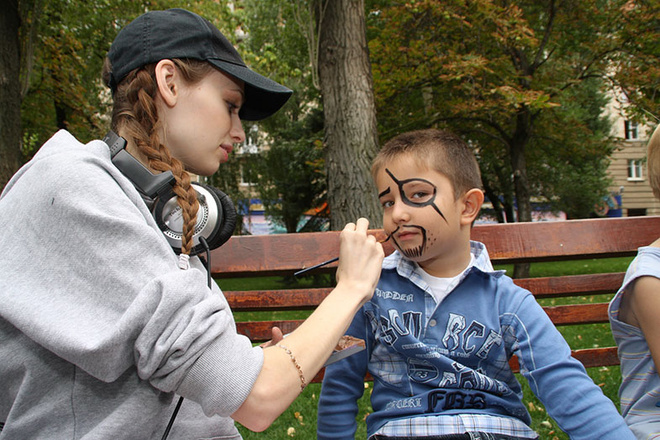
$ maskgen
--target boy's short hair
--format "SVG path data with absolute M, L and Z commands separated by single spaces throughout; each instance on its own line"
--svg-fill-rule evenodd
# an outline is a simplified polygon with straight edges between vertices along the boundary
M 403 133 L 386 142 L 373 161 L 371 172 L 374 178 L 386 163 L 402 155 L 407 154 L 418 160 L 420 166 L 431 169 L 443 175 L 449 179 L 454 189 L 454 196 L 456 200 L 472 188 L 482 189 L 482 185 L 479 166 L 474 154 L 466 142 L 453 133 L 436 129 L 426 129 Z
M 658 125 L 652 135 L 647 148 L 647 167 L 649 178 L 649 183 L 655 197 L 660 199 L 660 125 Z

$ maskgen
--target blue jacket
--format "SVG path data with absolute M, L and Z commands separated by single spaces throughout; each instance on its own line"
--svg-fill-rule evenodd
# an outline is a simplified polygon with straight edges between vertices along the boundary
M 423 289 L 429 287 L 412 274 L 415 266 L 396 253 L 386 259 L 378 286 L 372 299 L 357 313 L 347 333 L 365 340 L 367 349 L 327 367 L 319 404 L 318 438 L 353 438 L 355 433 L 356 400 L 364 393 L 363 379 L 367 371 L 375 378 L 371 400 L 373 412 L 367 419 L 368 435 L 372 435 L 387 422 L 396 418 L 466 413 L 485 414 L 516 418 L 529 425 L 530 417 L 522 401 L 521 387 L 507 363 L 514 353 L 518 356 L 522 373 L 553 419 L 574 439 L 622 439 L 633 438 L 613 404 L 593 382 L 580 362 L 571 357 L 570 348 L 529 291 L 519 288 L 501 271 L 485 272 L 473 266 L 454 290 L 438 306 Z

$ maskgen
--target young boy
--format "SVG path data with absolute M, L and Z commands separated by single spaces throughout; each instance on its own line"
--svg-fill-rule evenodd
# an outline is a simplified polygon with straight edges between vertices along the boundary
M 657 366 L 660 365 L 660 321 L 658 317 L 660 310 L 660 238 L 648 246 L 642 247 L 628 269 L 622 286 L 610 303 L 609 312 L 611 328 L 618 347 L 618 352 L 621 363 L 622 383 L 619 390 L 622 415 L 638 439 L 647 439 L 660 438 L 660 377 Z M 647 164 L 649 183 L 656 198 L 660 199 L 660 125 L 651 137 L 647 150 Z
M 369 439 L 533 439 L 539 437 L 529 426 L 531 419 L 522 400 L 521 388 L 507 362 L 514 353 L 518 356 L 523 374 L 550 414 L 573 439 L 634 439 L 614 405 L 591 380 L 581 363 L 571 357 L 569 347 L 530 292 L 518 287 L 501 271 L 494 271 L 484 245 L 470 240 L 471 227 L 479 212 L 484 199 L 478 165 L 468 146 L 459 137 L 437 130 L 423 130 L 400 135 L 387 143 L 376 157 L 372 169 L 383 211 L 383 227 L 397 251 L 384 260 L 380 281 L 372 299 L 358 312 L 348 331 L 350 335 L 365 340 L 367 349 L 327 367 L 318 409 L 318 439 L 353 439 L 356 429 L 357 401 L 364 391 L 363 379 L 367 371 L 374 377 L 372 400 L 373 413 L 366 418 Z

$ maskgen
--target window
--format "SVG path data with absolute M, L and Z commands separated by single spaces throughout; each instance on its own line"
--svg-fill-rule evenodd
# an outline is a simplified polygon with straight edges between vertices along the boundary
M 647 209 L 645 208 L 638 208 L 634 209 L 630 207 L 627 211 L 627 215 L 628 217 L 639 216 L 646 216 L 647 214 Z
M 632 159 L 628 161 L 628 180 L 643 180 L 642 169 L 643 165 L 643 161 L 639 159 Z
M 247 168 L 245 164 L 241 164 L 240 169 L 240 185 L 243 186 L 251 186 L 255 185 L 255 182 L 253 178 L 254 177 L 252 172 Z
M 628 140 L 634 140 L 638 139 L 638 124 L 635 122 L 629 121 L 625 121 L 625 139 Z

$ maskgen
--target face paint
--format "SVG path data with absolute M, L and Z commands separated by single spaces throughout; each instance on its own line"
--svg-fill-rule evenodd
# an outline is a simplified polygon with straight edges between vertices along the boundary
M 422 208 L 431 205 L 439 215 L 446 221 L 445 217 L 435 203 L 437 192 L 437 187 L 426 179 L 416 178 L 400 181 L 391 173 L 389 169 L 384 170 L 397 185 L 403 202 L 410 206 Z M 389 192 L 389 188 L 381 194 L 382 195 Z
M 414 258 L 422 256 L 426 245 L 427 239 L 426 230 L 420 226 L 412 225 L 410 226 L 404 226 L 404 228 L 412 228 L 419 229 L 422 235 L 422 244 L 416 248 L 403 250 L 399 244 L 393 236 L 401 227 L 398 228 L 390 234 L 390 236 L 397 248 L 401 250 L 404 255 L 409 258 Z
M 419 178 L 414 178 L 399 181 L 389 169 L 385 169 L 385 171 L 398 187 L 401 199 L 406 205 L 418 208 L 430 206 L 448 223 L 447 220 L 435 203 L 437 192 L 437 187 L 431 182 L 425 179 Z M 403 229 L 407 228 L 416 229 L 420 231 L 422 235 L 422 242 L 420 246 L 412 249 L 403 250 L 394 237 L 394 235 L 403 227 L 399 227 L 389 235 L 398 249 L 408 258 L 416 258 L 421 257 L 426 248 L 427 242 L 427 233 L 424 227 L 417 225 L 404 225 Z M 388 188 L 379 194 L 379 198 L 390 193 L 392 189 Z

